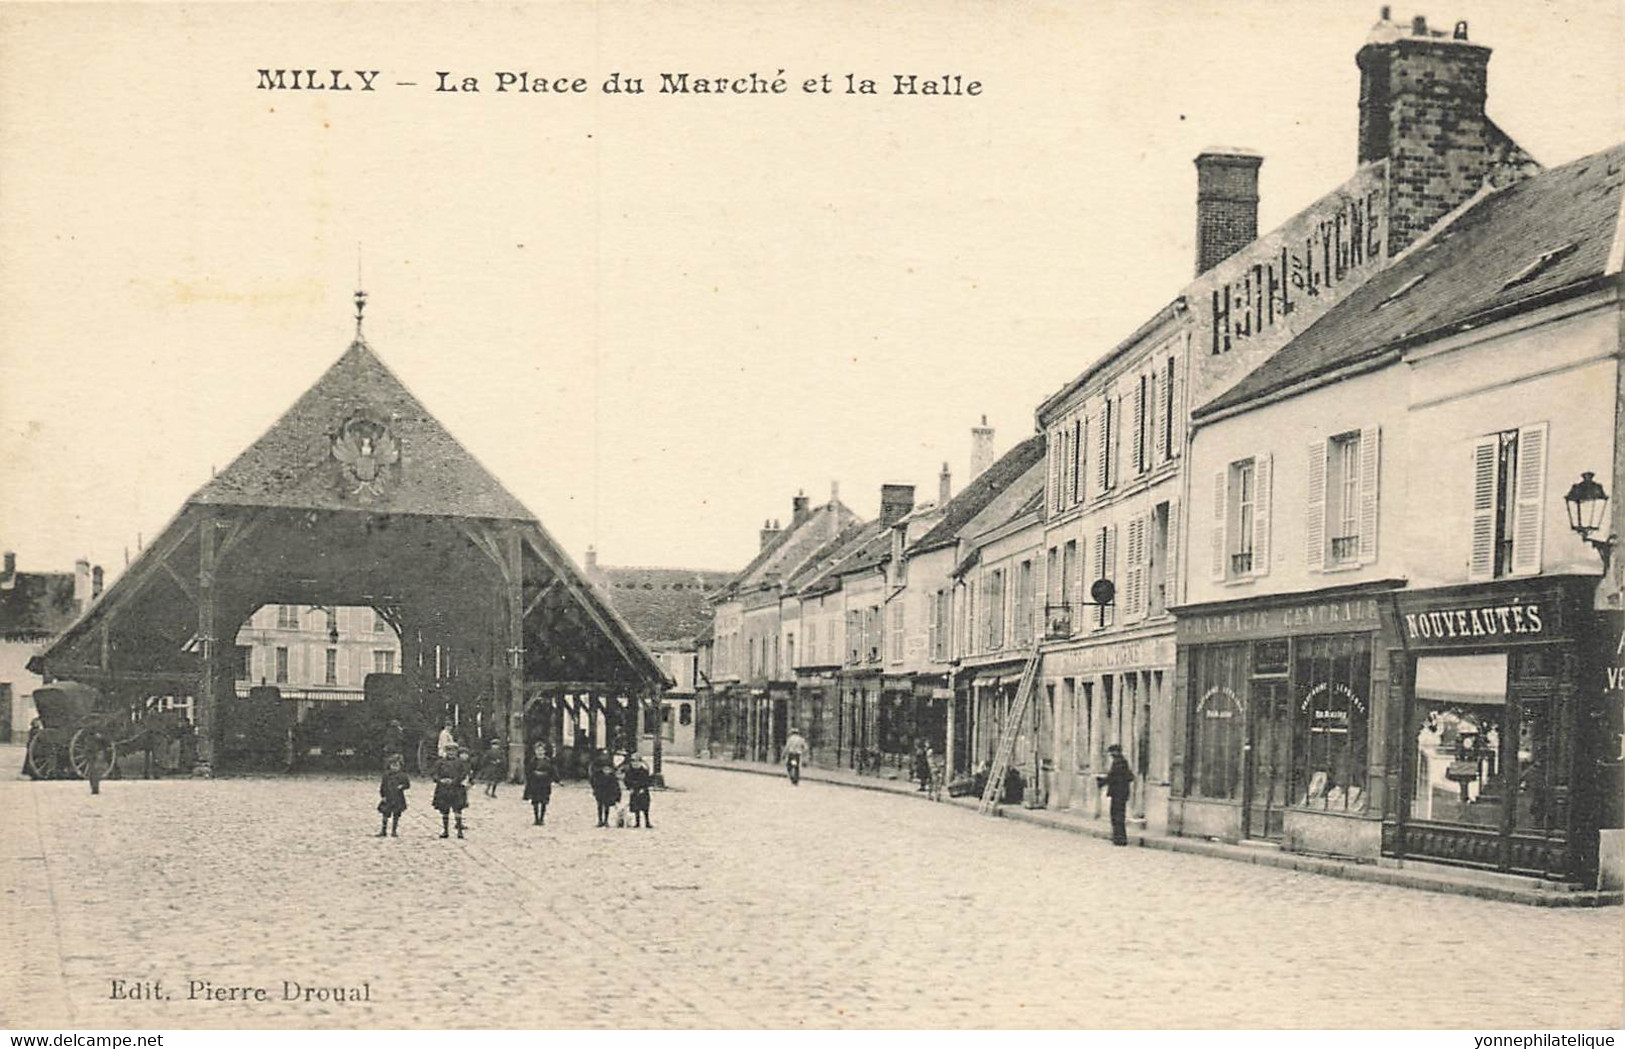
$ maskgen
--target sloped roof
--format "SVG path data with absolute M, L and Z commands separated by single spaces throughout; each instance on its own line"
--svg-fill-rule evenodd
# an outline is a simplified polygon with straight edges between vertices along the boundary
M 868 531 L 873 522 L 858 522 L 851 526 L 813 553 L 786 582 L 786 589 L 795 592 L 819 579 L 838 563 Z
M 691 641 L 709 628 L 714 614 L 709 598 L 724 586 L 732 574 L 728 572 L 665 568 L 600 566 L 585 572 L 595 588 L 646 644 L 655 645 Z
M 1483 197 L 1371 279 L 1226 392 L 1193 411 L 1198 420 L 1343 367 L 1401 351 L 1407 345 L 1565 295 L 1577 293 L 1604 275 L 1621 221 L 1621 197 L 1625 187 L 1625 147 L 1625 143 L 1534 176 Z
M 833 500 L 810 511 L 806 517 L 780 532 L 730 583 L 728 589 L 734 591 L 783 582 L 803 567 L 810 557 L 828 543 L 830 536 L 840 534 L 857 521 L 856 515 L 842 503 Z
M 1044 458 L 1047 438 L 1040 432 L 1018 444 L 975 479 L 958 495 L 949 501 L 939 522 L 911 546 L 910 553 L 918 553 L 950 545 L 964 532 L 966 526 L 998 496 Z
M 9 640 L 34 640 L 53 637 L 66 629 L 79 615 L 79 604 L 75 597 L 75 576 L 71 573 L 32 573 L 16 572 L 8 586 L 0 590 L 0 637 Z
M 1011 483 L 1000 490 L 982 511 L 965 524 L 961 531 L 963 537 L 972 540 L 1004 526 L 1034 508 L 1042 506 L 1048 465 L 1042 459 L 1033 463 Z
M 820 567 L 800 586 L 799 593 L 804 596 L 812 596 L 833 591 L 840 587 L 839 577 L 846 569 L 847 563 L 887 530 L 882 527 L 880 521 L 876 519 L 859 525 L 849 530 L 833 549 L 821 552 Z
M 463 447 L 359 338 L 259 439 L 194 494 L 190 502 L 326 510 L 365 508 L 384 512 L 456 517 L 474 517 L 534 521 L 534 516 Z M 371 490 L 358 494 L 344 476 L 344 465 L 335 456 L 335 441 L 342 425 L 362 413 L 385 423 L 398 448 L 398 462 L 379 467 L 376 497 Z

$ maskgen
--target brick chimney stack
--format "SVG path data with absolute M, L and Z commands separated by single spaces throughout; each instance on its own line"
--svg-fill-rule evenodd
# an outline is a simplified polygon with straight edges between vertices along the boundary
M 81 611 L 88 607 L 91 599 L 91 577 L 89 559 L 81 558 L 75 561 L 74 592 L 74 600 Z
M 888 527 L 912 511 L 914 506 L 915 490 L 914 485 L 894 484 L 883 484 L 881 488 L 880 507 L 880 521 L 883 527 Z
M 1466 21 L 1456 23 L 1450 35 L 1430 29 L 1424 17 L 1416 16 L 1407 27 L 1393 23 L 1387 7 L 1355 59 L 1360 70 L 1358 161 L 1362 164 L 1385 158 L 1390 162 L 1389 255 L 1397 255 L 1446 215 L 1472 197 L 1498 169 L 1539 167 L 1485 115 L 1489 48 L 1469 42 Z
M 99 599 L 104 589 L 104 572 L 102 566 L 96 564 L 92 569 L 91 598 L 93 602 Z
M 594 546 L 589 546 L 586 552 L 585 559 L 585 569 L 589 572 L 596 572 L 598 565 L 596 550 Z
M 939 507 L 944 506 L 951 500 L 952 494 L 951 474 L 948 462 L 944 462 L 939 477 L 939 498 L 938 503 Z
M 1198 177 L 1197 200 L 1196 275 L 1204 273 L 1255 240 L 1258 234 L 1258 173 L 1264 158 L 1249 150 L 1214 147 L 1203 151 L 1195 159 Z
M 14 587 L 16 578 L 16 554 L 12 551 L 5 551 L 3 557 L 3 575 L 0 575 L 0 589 L 10 589 Z
M 970 476 L 969 480 L 973 480 L 992 466 L 995 460 L 994 451 L 994 429 L 988 425 L 987 417 L 983 415 L 979 426 L 972 428 L 972 446 L 970 464 Z
M 760 549 L 765 550 L 781 534 L 781 529 L 777 520 L 765 520 L 760 533 Z
M 797 495 L 792 498 L 792 529 L 806 520 L 810 516 L 809 503 L 809 497 L 802 491 L 798 491 Z

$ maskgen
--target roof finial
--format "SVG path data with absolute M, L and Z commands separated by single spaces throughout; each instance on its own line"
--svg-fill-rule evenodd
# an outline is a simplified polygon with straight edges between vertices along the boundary
M 354 298 L 356 309 L 356 336 L 359 340 L 362 336 L 363 313 L 367 297 L 367 293 L 362 288 L 363 283 L 362 276 L 362 252 L 361 245 L 358 241 L 357 270 L 357 288 Z

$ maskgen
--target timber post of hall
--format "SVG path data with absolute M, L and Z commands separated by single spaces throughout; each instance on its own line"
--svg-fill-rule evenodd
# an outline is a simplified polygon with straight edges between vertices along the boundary
M 197 633 L 200 650 L 200 664 L 196 717 L 196 733 L 199 764 L 212 771 L 219 728 L 216 670 L 215 516 L 210 510 L 202 510 L 198 525 L 199 547 L 199 566 L 197 600 L 198 622 Z
M 508 679 L 506 714 L 503 722 L 509 781 L 517 784 L 523 780 L 525 763 L 524 744 L 524 643 L 522 593 L 523 585 L 523 561 L 520 535 L 517 528 L 510 524 L 504 536 L 504 551 L 508 564 L 506 586 L 508 637 L 507 653 Z
M 664 789 L 663 768 L 663 746 L 662 742 L 665 714 L 663 688 L 656 686 L 652 691 L 652 708 L 654 712 L 654 729 L 652 735 L 652 781 L 654 786 Z

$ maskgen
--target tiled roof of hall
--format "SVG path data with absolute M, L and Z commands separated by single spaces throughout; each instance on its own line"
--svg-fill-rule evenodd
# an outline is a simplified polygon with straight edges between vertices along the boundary
M 1044 459 L 1047 439 L 1043 433 L 1037 433 L 1015 446 L 948 502 L 938 523 L 911 545 L 909 553 L 913 555 L 952 545 L 960 538 L 968 524 L 979 515 L 998 497 Z
M 1625 242 L 1625 142 L 1481 196 L 1439 226 L 1224 393 L 1193 410 L 1192 417 L 1199 422 L 1298 387 L 1323 383 L 1354 367 L 1378 367 L 1415 345 L 1584 293 L 1616 277 L 1619 266 L 1616 246 Z
M 839 500 L 832 500 L 809 511 L 806 517 L 783 530 L 763 547 L 747 566 L 730 580 L 718 596 L 723 599 L 731 595 L 762 588 L 783 585 L 798 572 L 812 555 L 823 546 L 832 532 L 839 534 L 857 521 L 856 515 Z
M 378 446 L 392 457 L 377 459 L 377 486 L 386 492 L 389 512 L 432 516 L 536 521 L 535 516 L 459 443 L 357 334 L 345 353 L 249 447 L 190 497 L 192 503 L 316 510 L 343 510 L 351 506 L 335 450 L 348 421 L 365 418 L 384 431 Z

